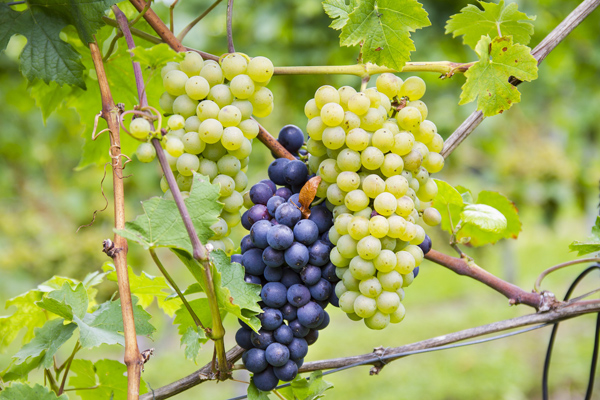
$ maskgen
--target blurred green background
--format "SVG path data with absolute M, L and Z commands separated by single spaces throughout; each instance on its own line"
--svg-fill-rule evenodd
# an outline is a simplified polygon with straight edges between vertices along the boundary
M 452 184 L 466 186 L 476 193 L 482 190 L 500 190 L 517 204 L 524 227 L 518 240 L 467 251 L 481 267 L 528 290 L 541 270 L 576 256 L 568 251 L 569 242 L 586 237 L 597 213 L 598 183 L 600 176 L 598 106 L 600 102 L 599 10 L 582 23 L 541 65 L 537 81 L 520 86 L 522 102 L 500 116 L 486 119 L 470 138 L 451 156 L 439 177 Z M 103 167 L 90 167 L 76 172 L 82 144 L 81 135 L 90 135 L 92 121 L 83 121 L 71 110 L 62 110 L 44 122 L 18 69 L 17 57 L 10 49 L 0 56 L 0 178 L 0 303 L 35 286 L 55 274 L 80 278 L 100 268 L 106 257 L 101 251 L 103 238 L 112 237 L 112 201 L 91 227 L 75 230 L 90 221 L 94 210 L 105 206 L 100 189 Z M 541 399 L 541 375 L 546 343 L 550 333 L 548 328 L 511 338 L 475 346 L 408 357 L 386 366 L 378 376 L 369 376 L 367 366 L 327 376 L 336 387 L 326 395 L 335 399 Z M 351 322 L 340 310 L 329 310 L 333 321 L 310 350 L 307 361 L 366 353 L 378 346 L 396 346 L 532 312 L 527 306 L 509 307 L 506 299 L 479 283 L 425 261 L 418 278 L 406 292 L 406 320 L 381 332 L 370 331 L 361 323 Z M 236 49 L 251 55 L 267 55 L 277 66 L 352 64 L 357 57 L 357 48 L 340 48 L 336 30 L 332 30 L 318 0 L 253 1 L 239 0 L 235 2 L 233 27 Z M 586 316 L 562 324 L 552 362 L 551 399 L 582 399 L 587 379 L 592 346 L 593 316 Z M 206 344 L 197 365 L 184 359 L 178 334 L 168 318 L 153 304 L 153 323 L 158 329 L 153 341 L 140 337 L 140 348 L 155 347 L 155 354 L 142 377 L 155 389 L 193 371 L 210 359 L 213 350 Z M 306 125 L 303 106 L 321 84 L 360 86 L 357 77 L 331 76 L 275 76 L 269 85 L 276 98 L 274 113 L 260 122 L 275 135 L 284 124 Z M 459 40 L 444 34 L 445 21 L 469 2 L 465 1 L 423 1 L 433 25 L 412 35 L 417 47 L 413 61 L 435 60 L 470 61 L 476 55 Z M 429 116 L 445 139 L 471 113 L 475 105 L 457 106 L 463 76 L 441 81 L 435 74 L 419 74 L 428 84 L 424 100 L 429 108 Z M 159 186 L 160 173 L 157 164 L 144 165 L 134 160 L 125 171 L 134 175 L 125 180 L 128 220 L 140 212 L 140 201 L 161 193 Z M 225 4 L 221 4 L 186 36 L 184 44 L 216 54 L 226 52 Z M 573 0 L 517 1 L 521 10 L 536 17 L 533 47 L 580 3 Z M 245 393 L 244 383 L 206 383 L 175 398 L 180 399 L 212 398 L 223 399 Z M 175 11 L 175 26 L 178 31 L 212 3 L 206 0 L 181 0 Z M 576 266 L 550 275 L 543 287 L 562 297 L 569 284 L 584 267 Z M 250 183 L 265 178 L 271 154 L 256 141 L 249 172 Z M 138 271 L 159 274 L 147 253 L 132 244 L 128 262 Z M 165 251 L 161 253 L 181 287 L 193 282 L 186 270 Z M 80 353 L 80 357 L 122 359 L 122 347 L 107 347 Z M 437 249 L 451 254 L 447 236 L 438 229 L 429 229 Z M 225 322 L 229 329 L 226 344 L 232 345 L 237 322 L 230 316 Z M 100 286 L 100 299 L 109 298 L 117 287 L 111 282 Z M 582 285 L 580 293 L 598 286 L 599 274 L 594 274 Z M 1 371 L 18 348 L 19 340 L 0 358 Z M 153 8 L 168 21 L 168 7 L 158 1 Z M 107 198 L 112 199 L 110 174 L 104 185 Z M 241 370 L 233 375 L 244 382 L 249 376 Z M 600 385 L 597 378 L 595 398 L 600 398 Z

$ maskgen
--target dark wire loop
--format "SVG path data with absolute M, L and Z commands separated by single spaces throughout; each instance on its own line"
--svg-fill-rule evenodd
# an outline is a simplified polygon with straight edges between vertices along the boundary
M 594 346 L 590 368 L 590 373 L 586 393 L 585 400 L 591 400 L 594 387 L 595 374 L 597 366 L 600 340 L 600 311 L 597 315 L 594 338 Z M 550 365 L 552 352 L 557 332 L 559 326 L 559 322 L 553 324 L 546 355 L 544 363 L 542 382 L 542 388 L 543 400 L 549 400 L 548 382 Z M 564 301 L 569 300 L 573 292 L 577 286 L 588 274 L 594 270 L 600 270 L 600 265 L 596 264 L 587 268 L 572 282 L 564 298 Z

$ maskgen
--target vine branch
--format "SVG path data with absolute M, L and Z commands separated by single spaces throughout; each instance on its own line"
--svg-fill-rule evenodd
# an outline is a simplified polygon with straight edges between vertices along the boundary
M 115 233 L 114 240 L 115 246 L 122 249 L 115 254 L 113 258 L 117 274 L 119 294 L 121 303 L 125 342 L 125 352 L 124 361 L 127 367 L 128 395 L 128 400 L 137 400 L 139 396 L 140 378 L 143 361 L 138 347 L 136 335 L 132 301 L 128 277 L 127 260 L 128 245 L 126 239 Z M 97 42 L 91 42 L 89 46 L 97 76 L 102 100 L 102 118 L 106 120 L 109 129 L 111 146 L 110 151 L 113 175 L 114 209 L 114 223 L 115 229 L 124 229 L 125 225 L 124 198 L 122 163 L 120 147 L 119 116 L 119 111 L 115 105 L 110 89 L 102 61 L 102 55 L 98 46 Z
M 192 28 L 199 22 L 218 5 L 222 0 L 216 0 L 213 4 L 206 9 L 202 14 L 192 21 L 178 34 L 176 38 L 181 42 Z M 146 3 L 149 4 L 151 3 Z

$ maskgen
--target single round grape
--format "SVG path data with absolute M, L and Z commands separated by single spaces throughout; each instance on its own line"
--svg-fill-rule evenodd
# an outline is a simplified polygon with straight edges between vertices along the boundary
M 356 291 L 350 290 L 350 289 L 344 293 L 342 295 L 339 299 L 339 308 L 343 311 L 347 313 L 354 313 L 354 305 L 355 301 L 360 295 L 357 287 Z
M 372 137 L 372 145 L 376 147 L 385 153 L 391 150 L 393 146 L 394 142 L 394 134 L 390 131 L 386 129 L 382 128 L 375 131 Z
M 430 173 L 435 173 L 439 172 L 443 168 L 445 161 L 444 157 L 439 154 L 434 152 L 430 152 L 426 160 L 424 160 L 422 164 L 425 169 Z
M 185 94 L 185 86 L 188 79 L 188 75 L 184 72 L 180 70 L 172 70 L 165 74 L 163 80 L 163 84 L 167 93 L 174 96 L 179 96 Z
M 180 69 L 184 72 L 189 76 L 197 75 L 201 70 L 204 65 L 204 61 L 200 54 L 193 51 L 189 51 L 185 53 L 184 59 L 180 63 Z
M 327 148 L 323 145 L 321 141 L 313 139 L 314 138 L 309 138 L 306 145 L 307 151 L 312 155 L 316 157 L 320 157 L 326 155 L 327 152 Z
M 185 123 L 184 128 L 185 132 L 198 132 L 198 129 L 201 122 L 199 118 L 195 115 L 192 115 L 194 116 L 188 117 L 185 121 Z
M 424 161 L 425 160 L 427 159 L 429 154 L 429 150 L 426 145 L 418 141 L 416 141 L 412 149 L 420 153 Z
M 346 192 L 350 192 L 356 189 L 360 186 L 360 178 L 356 172 L 346 171 L 342 171 L 337 177 L 336 182 L 338 186 L 341 190 Z
M 253 81 L 258 82 L 268 82 L 271 78 L 273 74 L 274 68 L 273 63 L 268 58 L 261 56 L 252 58 L 248 63 L 247 68 L 247 73 Z
M 415 131 L 414 136 L 415 134 L 415 139 L 425 144 L 430 143 L 434 136 L 437 132 L 437 128 L 434 123 L 428 120 L 424 120 L 419 124 L 419 128 Z
M 353 239 L 347 234 L 345 234 L 338 239 L 337 248 L 341 256 L 348 259 L 352 259 L 354 257 L 358 254 L 356 249 L 357 241 Z
M 369 220 L 369 224 L 368 228 L 371 235 L 379 239 L 385 237 L 388 233 L 389 229 L 389 225 L 387 220 L 384 216 L 378 215 L 373 217 Z
M 227 223 L 223 218 L 219 218 L 217 222 L 213 224 L 210 228 L 214 233 L 214 236 L 210 239 L 220 239 L 224 237 L 228 234 L 229 230 Z
M 324 129 L 322 136 L 322 144 L 329 149 L 339 149 L 345 144 L 346 138 L 346 133 L 343 128 L 338 126 L 336 127 L 329 127 Z
M 250 156 L 250 155 L 252 151 L 252 142 L 244 137 L 242 137 L 241 142 L 241 144 L 239 148 L 235 150 L 229 150 L 229 154 L 233 155 L 235 157 L 240 160 L 245 159 Z M 238 129 L 239 133 L 240 132 L 242 131 L 235 127 L 231 127 L 232 130 L 233 129 Z M 225 130 L 230 129 L 231 128 L 226 128 Z M 225 137 L 225 132 L 224 135 Z
M 224 211 L 221 212 L 221 217 L 225 220 L 230 228 L 232 228 L 236 226 L 240 223 L 241 219 L 241 217 L 239 211 L 236 211 L 231 213 Z
M 402 157 L 393 153 L 389 153 L 384 156 L 384 161 L 380 167 L 382 174 L 386 177 L 392 177 L 400 174 L 403 170 L 404 164 Z
M 159 105 L 162 110 L 166 113 L 172 113 L 173 111 L 173 103 L 176 97 L 166 92 L 164 92 L 159 99 Z
M 264 109 L 273 103 L 273 94 L 269 89 L 265 87 L 261 87 L 261 88 L 257 90 L 249 97 L 249 101 L 252 103 L 253 107 L 260 109 Z
M 382 287 L 380 282 L 376 277 L 372 277 L 361 281 L 359 285 L 359 290 L 361 294 L 367 297 L 374 298 L 380 295 L 382 291 Z
M 334 291 L 335 293 L 338 298 L 339 299 L 343 293 L 347 292 L 348 290 L 343 283 L 343 281 L 339 281 L 335 286 Z
M 390 322 L 395 324 L 400 322 L 404 319 L 405 315 L 405 310 L 404 306 L 400 303 L 398 308 L 397 309 L 397 310 L 390 314 Z
M 174 130 L 183 129 L 185 125 L 185 119 L 180 115 L 173 115 L 168 119 L 167 123 L 168 127 L 172 130 Z
M 218 113 L 218 119 L 224 127 L 235 127 L 241 122 L 242 118 L 242 114 L 240 110 L 236 107 L 232 105 L 228 105 L 220 109 Z
M 350 171 L 355 172 L 361 169 L 361 160 L 360 153 L 356 151 L 347 148 L 342 150 L 339 154 L 337 158 L 337 165 L 341 171 Z M 360 177 L 359 179 L 359 186 L 360 184 Z
M 218 84 L 211 88 L 207 97 L 209 100 L 213 101 L 221 108 L 232 103 L 233 99 L 233 95 L 230 90 L 228 86 L 224 84 Z
M 421 243 L 425 240 L 426 234 L 424 229 L 420 225 L 414 224 L 416 232 L 416 234 L 412 240 L 410 240 L 411 245 L 417 245 Z M 420 264 L 416 264 L 417 266 Z
M 165 148 L 166 150 L 171 156 L 176 158 L 180 156 L 184 153 L 184 146 L 181 140 L 175 137 L 172 137 L 167 140 Z
M 386 273 L 394 270 L 397 264 L 397 260 L 396 256 L 394 252 L 390 250 L 383 249 L 377 257 L 372 261 L 375 267 L 378 271 Z
M 348 266 L 350 262 L 350 260 L 341 256 L 337 248 L 338 247 L 334 248 L 330 254 L 330 261 L 337 267 L 343 268 Z
M 363 92 L 370 98 L 371 108 L 377 108 L 380 106 L 381 98 L 380 94 L 377 90 L 376 88 L 372 87 L 368 88 Z
M 377 305 L 378 310 L 385 314 L 391 314 L 395 312 L 399 308 L 400 304 L 400 299 L 398 295 L 394 292 L 387 291 L 383 291 L 376 299 Z
M 320 111 L 316 104 L 316 102 L 314 98 L 308 101 L 305 105 L 304 111 L 305 115 L 309 120 L 315 117 L 320 116 Z
M 217 165 L 219 173 L 228 175 L 233 177 L 241 170 L 241 165 L 239 160 L 233 156 L 229 155 L 225 155 L 220 159 L 218 160 Z
M 344 235 L 348 234 L 348 225 L 352 219 L 353 215 L 349 213 L 344 213 L 337 216 L 334 221 L 334 225 L 333 225 L 339 235 Z
M 413 272 L 411 272 L 407 274 L 402 274 L 403 280 L 403 288 L 406 287 L 410 286 L 414 280 L 414 276 Z
M 243 74 L 234 77 L 231 81 L 229 86 L 232 93 L 236 98 L 241 99 L 247 99 L 254 94 L 255 90 L 255 85 L 253 80 L 247 75 Z
M 247 176 L 244 172 L 240 171 L 235 175 L 234 179 L 235 185 L 235 190 L 239 192 L 245 190 L 248 184 L 248 180 Z
M 364 178 L 362 184 L 362 188 L 366 195 L 371 198 L 376 198 L 377 196 L 385 191 L 385 181 L 376 174 L 371 174 Z
M 325 159 L 319 166 L 318 173 L 321 178 L 327 182 L 332 183 L 336 183 L 337 177 L 341 172 L 337 165 L 336 161 L 331 159 Z
M 372 260 L 380 254 L 381 248 L 381 244 L 380 240 L 374 237 L 369 235 L 361 239 L 357 244 L 357 249 L 358 255 L 362 258 L 366 260 Z
M 383 73 L 377 78 L 376 83 L 377 90 L 385 95 L 390 98 L 397 96 L 401 86 L 402 82 L 396 75 L 389 73 Z
M 347 132 L 353 129 L 359 128 L 361 123 L 360 117 L 357 116 L 357 115 L 350 111 L 345 111 L 343 120 L 341 123 L 341 127 Z
M 389 237 L 397 239 L 403 236 L 407 225 L 407 221 L 402 217 L 397 215 L 393 215 L 387 218 L 389 228 L 388 235 Z
M 348 110 L 348 102 L 350 98 L 351 97 L 358 92 L 351 86 L 343 86 L 338 89 L 338 92 L 340 96 L 340 105 L 345 108 L 344 109 Z
M 406 195 L 402 197 L 397 199 L 397 207 L 395 211 L 397 214 L 403 217 L 408 217 L 414 208 L 414 202 L 410 197 Z
M 354 313 L 362 318 L 368 318 L 374 315 L 377 311 L 377 307 L 376 300 L 365 296 L 361 294 L 355 299 L 354 306 Z
M 141 143 L 138 147 L 136 151 L 136 155 L 139 161 L 146 163 L 153 161 L 156 156 L 156 151 L 154 147 L 151 143 Z
M 216 162 L 210 160 L 205 158 L 201 158 L 200 161 L 200 165 L 198 171 L 200 174 L 208 177 L 212 180 L 213 179 L 218 175 L 218 170 Z
M 316 90 L 315 97 L 314 97 L 317 107 L 321 109 L 328 103 L 335 103 L 340 104 L 340 96 L 337 90 L 333 86 L 325 85 Z
M 409 187 L 407 179 L 400 175 L 395 175 L 397 176 L 392 176 L 386 179 L 385 184 L 385 190 L 394 195 L 397 199 L 405 195 Z
M 413 107 L 417 108 L 420 112 L 424 121 L 427 118 L 428 114 L 428 109 L 426 105 L 423 101 L 419 100 L 414 100 L 416 101 L 408 101 L 407 106 Z
M 415 267 L 415 259 L 412 254 L 408 252 L 403 250 L 396 253 L 397 263 L 395 270 L 401 274 L 407 274 L 411 272 Z
M 196 110 L 196 114 L 200 121 L 203 121 L 209 119 L 217 119 L 219 114 L 220 108 L 214 101 L 210 100 L 204 100 L 199 103 Z
M 411 244 L 407 246 L 406 246 L 404 250 L 408 252 L 414 257 L 415 261 L 415 266 L 418 267 L 422 262 L 424 258 L 424 255 L 423 250 L 417 245 Z
M 367 207 L 369 203 L 369 199 L 367 195 L 361 190 L 353 190 L 346 194 L 344 201 L 345 206 L 352 211 L 359 211 Z
M 250 140 L 255 138 L 258 134 L 260 129 L 258 123 L 255 121 L 251 119 L 244 119 L 246 120 L 242 120 L 239 124 L 238 127 L 242 132 L 245 138 L 249 139 Z
M 309 120 L 306 127 L 306 131 L 310 137 L 316 140 L 322 140 L 323 131 L 328 127 L 323 123 L 321 116 L 317 116 Z
M 192 154 L 200 154 L 206 148 L 206 143 L 201 140 L 200 139 L 198 132 L 193 131 L 186 133 L 183 137 L 182 141 L 184 146 L 184 152 Z
M 344 200 L 347 192 L 343 192 L 335 183 L 330 185 L 327 189 L 327 199 L 331 204 L 336 205 L 340 205 L 344 204 Z
M 222 145 L 219 140 L 219 142 L 212 144 L 207 144 L 205 149 L 202 154 L 203 157 L 216 162 L 220 159 L 227 154 L 227 151 Z
M 388 291 L 394 292 L 402 287 L 403 281 L 402 275 L 395 270 L 391 271 L 387 272 L 380 271 L 377 275 L 377 279 L 378 278 L 382 286 L 383 290 Z M 396 258 L 395 253 L 393 258 Z
M 400 132 L 400 130 L 395 119 L 396 118 L 388 118 L 384 123 L 382 129 L 386 129 L 393 133 L 395 135 Z
M 241 194 L 237 191 L 233 191 L 231 195 L 220 199 L 219 201 L 223 203 L 223 210 L 227 212 L 233 213 L 238 212 L 243 205 L 243 198 Z
M 413 217 L 408 217 L 407 224 L 405 229 L 402 235 L 398 238 L 404 242 L 410 242 L 414 239 L 417 234 L 417 232 L 416 225 L 412 222 L 409 220 Z
M 359 92 L 349 97 L 348 102 L 348 110 L 354 113 L 359 116 L 365 115 L 371 106 L 371 102 L 369 98 L 365 93 Z
M 394 143 L 391 150 L 393 153 L 402 156 L 404 156 L 410 153 L 413 147 L 415 142 L 414 137 L 410 132 L 406 131 L 402 131 L 394 135 Z
M 439 153 L 442 151 L 444 145 L 444 141 L 441 135 L 440 135 L 436 133 L 432 139 L 430 143 L 427 144 L 427 146 L 430 151 L 430 152 Z
M 229 176 L 225 175 L 218 175 L 213 179 L 212 184 L 220 184 L 220 197 L 226 197 L 231 195 L 235 189 L 235 183 L 233 178 Z
M 346 213 L 351 213 L 351 212 L 346 206 L 342 204 L 343 205 L 336 206 L 335 205 L 332 211 L 332 213 L 333 217 L 336 218 L 340 215 Z
M 382 249 L 391 250 L 395 250 L 397 244 L 397 240 L 388 236 L 385 237 L 380 239 L 380 240 L 382 244 Z
M 396 116 L 397 121 L 399 126 L 403 129 L 412 131 L 418 129 L 419 125 L 422 120 L 422 116 L 420 112 L 417 108 L 408 106 L 401 109 Z
M 212 144 L 216 143 L 220 141 L 224 131 L 223 126 L 221 122 L 215 119 L 210 118 L 203 121 L 199 128 L 199 135 L 200 139 L 206 143 Z
M 141 139 L 146 139 L 148 136 L 152 128 L 149 122 L 144 118 L 136 118 L 131 121 L 129 127 L 129 131 L 134 138 Z
M 359 256 L 355 256 L 350 262 L 348 270 L 353 277 L 358 280 L 368 279 L 376 274 L 376 269 L 373 262 L 368 260 L 363 259 Z M 348 288 L 348 285 L 345 281 L 345 284 Z
M 346 145 L 351 149 L 355 151 L 363 151 L 368 147 L 369 143 L 369 135 L 364 129 L 356 128 L 349 131 L 346 137 Z
M 428 179 L 419 189 L 416 193 L 419 200 L 426 202 L 432 201 L 436 196 L 438 192 L 438 188 L 437 185 L 433 179 Z
M 211 87 L 224 83 L 224 76 L 221 67 L 217 64 L 209 64 L 205 63 L 198 76 L 205 78 Z
M 371 329 L 376 330 L 381 330 L 388 326 L 390 322 L 390 316 L 379 311 L 377 311 L 374 315 L 364 320 L 366 326 Z
M 177 164 L 177 169 L 181 175 L 187 176 L 191 176 L 193 173 L 199 169 L 199 159 L 196 155 L 185 153 L 178 157 Z
M 382 151 L 375 147 L 370 146 L 365 149 L 361 154 L 361 161 L 363 166 L 367 169 L 371 170 L 375 170 L 379 168 L 383 163 L 384 159 L 384 155 Z
M 435 226 L 440 224 L 442 219 L 440 212 L 436 209 L 432 207 L 429 207 L 424 210 L 422 218 L 423 218 L 423 222 L 430 226 Z
M 408 97 L 409 100 L 412 101 L 418 100 L 425 94 L 426 88 L 425 82 L 421 78 L 413 76 L 406 79 L 402 85 L 399 92 L 399 97 Z
M 354 216 L 350 221 L 347 226 L 348 233 L 352 238 L 356 240 L 360 240 L 368 235 L 369 235 L 369 221 L 367 218 L 359 216 Z
M 173 111 L 175 114 L 179 114 L 186 118 L 190 117 L 196 114 L 196 110 L 198 105 L 198 101 L 191 99 L 188 95 L 184 94 L 179 96 L 174 100 L 173 105 Z
M 423 162 L 423 157 L 421 153 L 413 148 L 409 153 L 402 157 L 403 159 L 405 169 L 409 171 L 417 171 L 421 166 Z
M 322 120 L 326 125 L 330 127 L 334 127 L 340 125 L 344 119 L 344 111 L 342 107 L 337 103 L 327 103 L 322 107 L 320 111 L 320 115 Z
M 242 116 L 242 120 L 248 119 L 252 117 L 253 108 L 252 104 L 247 100 L 234 100 L 231 105 L 237 107 L 240 111 Z
M 193 76 L 188 79 L 185 85 L 185 92 L 191 99 L 198 100 L 204 99 L 208 94 L 210 90 L 210 85 L 206 79 L 200 76 Z
M 165 75 L 169 72 L 173 70 L 180 70 L 180 66 L 178 62 L 168 62 L 161 70 L 161 79 L 164 79 Z
M 327 192 L 328 188 L 330 185 L 329 183 L 323 180 L 321 180 L 317 188 L 316 196 L 322 198 L 326 198 L 327 196 Z M 311 167 L 310 161 L 309 163 L 309 167 Z
M 255 107 L 253 111 L 254 116 L 259 118 L 263 118 L 269 116 L 272 112 L 274 108 L 274 103 L 270 103 L 269 105 L 263 108 L 260 108 L 256 106 L 253 107 Z
M 221 61 L 221 67 L 223 71 L 224 75 L 226 79 L 231 81 L 235 76 L 245 73 L 247 69 L 248 63 L 247 59 L 243 55 L 235 53 L 231 53 L 224 57 Z
M 369 108 L 366 114 L 361 116 L 361 127 L 368 131 L 375 131 L 381 128 L 386 119 L 386 115 L 376 108 Z
M 397 207 L 397 199 L 391 193 L 383 192 L 376 197 L 374 201 L 374 207 L 378 214 L 385 216 L 388 216 L 395 212 Z

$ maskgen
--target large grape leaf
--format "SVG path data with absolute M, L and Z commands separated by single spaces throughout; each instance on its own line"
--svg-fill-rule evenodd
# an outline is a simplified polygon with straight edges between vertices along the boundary
M 421 4 L 415 0 L 361 0 L 358 5 L 348 16 L 348 20 L 342 29 L 340 40 L 341 45 L 348 46 L 354 46 L 362 43 L 362 56 L 364 62 L 370 62 L 400 71 L 404 65 L 410 58 L 410 52 L 415 50 L 414 44 L 409 34 L 420 28 L 431 25 L 427 13 L 423 8 Z
M 32 387 L 22 383 L 14 383 L 9 387 L 1 391 L 0 392 L 0 400 L 68 400 L 68 396 L 64 394 L 58 397 L 49 388 L 36 384 Z
M 43 298 L 43 292 L 39 290 L 34 289 L 6 301 L 6 308 L 13 306 L 17 308 L 13 314 L 8 316 L 0 316 L 0 351 L 4 351 L 8 345 L 10 345 L 24 328 L 26 329 L 22 342 L 27 344 L 34 336 L 34 328 L 43 326 L 47 320 L 47 316 L 43 309 L 39 308 L 35 303 Z
M 4 382 L 15 381 L 26 381 L 30 372 L 38 367 L 41 361 L 45 354 L 42 354 L 27 361 L 20 364 L 15 363 L 14 359 L 4 371 L 0 372 L 0 377 Z
M 80 283 L 73 288 L 69 283 L 65 282 L 61 289 L 50 292 L 40 301 L 35 303 L 40 307 L 59 316 L 68 320 L 73 320 L 74 316 L 81 318 L 85 317 L 88 307 L 88 299 L 86 290 L 83 284 Z
M 60 347 L 73 335 L 76 325 L 72 323 L 64 324 L 64 319 L 56 319 L 47 322 L 42 328 L 36 328 L 34 338 L 14 355 L 17 364 L 23 363 L 30 358 L 34 358 L 43 354 L 43 357 L 39 360 L 39 364 L 45 369 L 49 369 L 53 364 L 53 357 Z
M 463 42 L 474 49 L 476 45 L 482 36 L 489 36 L 492 38 L 499 36 L 512 36 L 515 42 L 525 45 L 529 43 L 534 30 L 533 24 L 529 21 L 535 21 L 535 16 L 531 17 L 524 13 L 519 11 L 517 3 L 511 3 L 505 6 L 505 0 L 500 0 L 499 4 L 488 2 L 480 1 L 483 10 L 472 4 L 468 5 L 457 14 L 451 16 L 446 25 L 446 33 L 452 33 L 453 37 L 463 35 Z
M 173 324 L 178 325 L 178 331 L 181 336 L 181 344 L 186 346 L 184 353 L 186 358 L 195 361 L 202 344 L 206 343 L 209 340 L 202 329 L 197 327 L 191 315 L 183 303 L 180 308 L 176 312 Z M 212 317 L 209 306 L 208 299 L 204 298 L 201 298 L 189 301 L 189 304 L 202 323 L 204 327 L 211 328 L 213 324 Z M 225 315 L 225 310 L 222 310 L 221 315 L 222 319 Z
M 348 21 L 348 16 L 353 10 L 356 6 L 357 0 L 350 0 L 350 4 L 346 4 L 345 0 L 324 0 L 322 3 L 324 10 L 329 17 L 333 20 L 330 27 L 336 30 L 340 30 L 345 26 Z
M 494 208 L 490 206 L 482 204 L 469 204 L 464 207 L 463 212 L 461 212 L 461 219 L 464 224 L 471 224 L 486 232 L 499 233 L 505 230 L 507 226 L 507 221 L 503 214 Z
M 597 217 L 594 225 L 592 229 L 592 235 L 585 241 L 575 241 L 571 243 L 569 247 L 570 251 L 577 251 L 579 256 L 580 256 L 600 251 L 600 217 Z
M 290 386 L 279 390 L 284 397 L 289 400 L 294 400 L 298 399 L 305 400 L 313 400 L 324 397 L 324 391 L 331 389 L 334 385 L 324 380 L 323 377 L 322 370 L 312 372 L 309 379 L 307 379 L 299 375 L 291 382 Z
M 138 216 L 133 222 L 127 222 L 124 229 L 114 231 L 118 234 L 141 245 L 147 249 L 159 247 L 166 247 L 182 249 L 192 255 L 193 249 L 187 231 L 174 201 L 160 197 L 155 197 L 141 203 L 145 214 Z M 195 173 L 189 197 L 184 200 L 199 238 L 203 243 L 215 234 L 210 228 L 217 220 L 223 205 L 217 201 L 219 197 L 219 185 L 212 185 L 207 178 Z
M 83 399 L 90 400 L 127 400 L 127 378 L 125 374 L 127 369 L 125 365 L 117 361 L 113 360 L 104 359 L 97 361 L 93 364 L 90 360 L 76 359 L 71 363 L 71 372 L 75 374 L 69 378 L 69 385 L 75 388 L 80 388 L 74 392 Z M 140 387 L 140 395 L 148 391 L 146 383 L 141 378 Z
M 462 88 L 460 104 L 464 104 L 477 100 L 477 109 L 483 111 L 485 116 L 492 116 L 507 110 L 515 103 L 520 102 L 520 93 L 516 87 L 509 82 L 509 77 L 514 77 L 522 81 L 530 81 L 537 78 L 537 61 L 530 53 L 531 49 L 525 45 L 513 44 L 512 37 L 499 37 L 491 40 L 489 36 L 484 36 L 478 42 L 475 50 L 481 59 L 468 69 L 465 73 L 467 79 Z

